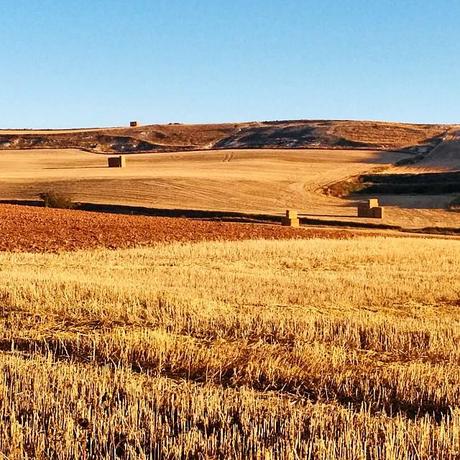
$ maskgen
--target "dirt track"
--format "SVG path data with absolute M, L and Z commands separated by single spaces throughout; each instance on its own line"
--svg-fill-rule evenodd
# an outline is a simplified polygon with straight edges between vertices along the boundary
M 33 252 L 87 249 L 99 247 L 120 248 L 151 244 L 159 242 L 219 240 L 271 239 L 322 238 L 352 238 L 356 233 L 350 231 L 302 228 L 298 229 L 283 227 L 279 225 L 212 222 L 178 218 L 167 218 L 108 214 L 71 210 L 64 210 L 8 205 L 0 205 L 0 251 L 28 251 Z

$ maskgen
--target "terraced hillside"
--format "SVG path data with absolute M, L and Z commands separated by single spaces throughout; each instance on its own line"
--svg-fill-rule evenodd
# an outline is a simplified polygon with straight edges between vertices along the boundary
M 426 125 L 357 121 L 335 121 L 301 120 L 299 121 L 281 121 L 219 124 L 202 124 L 186 125 L 182 124 L 150 125 L 134 127 L 64 130 L 0 130 L 0 150 L 80 148 L 98 153 L 158 152 L 215 149 L 274 148 L 355 148 L 385 150 L 402 150 L 413 153 L 425 153 L 441 142 L 449 127 L 445 125 Z
M 349 178 L 343 183 L 338 183 L 331 187 L 340 192 L 349 189 L 360 195 L 379 195 L 385 205 L 414 208 L 444 208 L 457 209 L 460 198 L 460 129 L 452 128 L 446 134 L 443 141 L 427 153 L 404 158 L 391 167 L 375 172 L 362 174 L 356 177 Z

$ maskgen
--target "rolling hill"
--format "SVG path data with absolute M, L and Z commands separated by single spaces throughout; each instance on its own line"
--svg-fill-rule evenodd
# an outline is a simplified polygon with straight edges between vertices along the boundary
M 171 124 L 130 127 L 54 130 L 0 130 L 0 200 L 35 200 L 44 191 L 53 190 L 70 195 L 77 202 L 110 205 L 136 206 L 164 209 L 257 213 L 279 216 L 287 209 L 296 209 L 308 219 L 362 223 L 356 216 L 356 202 L 376 195 L 386 208 L 384 224 L 412 228 L 435 227 L 460 228 L 460 214 L 451 212 L 458 202 L 460 161 L 460 126 L 407 124 L 363 121 L 333 121 L 305 120 L 198 125 Z M 105 154 L 129 153 L 128 167 L 120 169 L 107 168 Z
M 172 123 L 165 125 L 149 125 L 133 127 L 63 130 L 0 130 L 0 150 L 49 149 L 79 148 L 96 153 L 133 153 L 228 149 L 265 148 L 320 148 L 324 149 L 339 148 L 405 151 L 411 153 L 426 153 L 442 141 L 451 127 L 447 125 L 431 125 L 409 124 L 367 121 L 343 121 L 299 120 L 217 124 L 184 124 Z

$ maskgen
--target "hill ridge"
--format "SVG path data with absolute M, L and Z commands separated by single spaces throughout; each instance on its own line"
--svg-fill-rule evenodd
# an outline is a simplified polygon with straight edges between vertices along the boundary
M 326 120 L 278 120 L 273 121 L 209 124 L 181 124 L 177 123 L 145 125 L 135 127 L 83 128 L 56 130 L 0 130 L 0 150 L 77 148 L 98 153 L 129 153 L 232 149 L 297 148 L 301 149 L 316 148 L 339 148 L 388 150 L 393 151 L 397 150 L 415 154 L 427 152 L 440 143 L 448 131 L 456 125 L 402 123 L 374 121 Z

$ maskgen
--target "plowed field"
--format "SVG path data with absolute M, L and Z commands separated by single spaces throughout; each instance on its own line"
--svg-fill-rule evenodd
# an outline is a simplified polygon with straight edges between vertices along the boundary
M 296 228 L 281 227 L 280 225 L 231 223 L 203 221 L 189 219 L 119 215 L 70 210 L 64 210 L 8 205 L 0 205 L 0 251 L 29 251 L 33 252 L 86 249 L 99 247 L 124 248 L 161 242 L 223 240 L 269 239 L 289 239 L 318 237 L 327 238 L 349 238 L 353 236 L 352 231 Z

